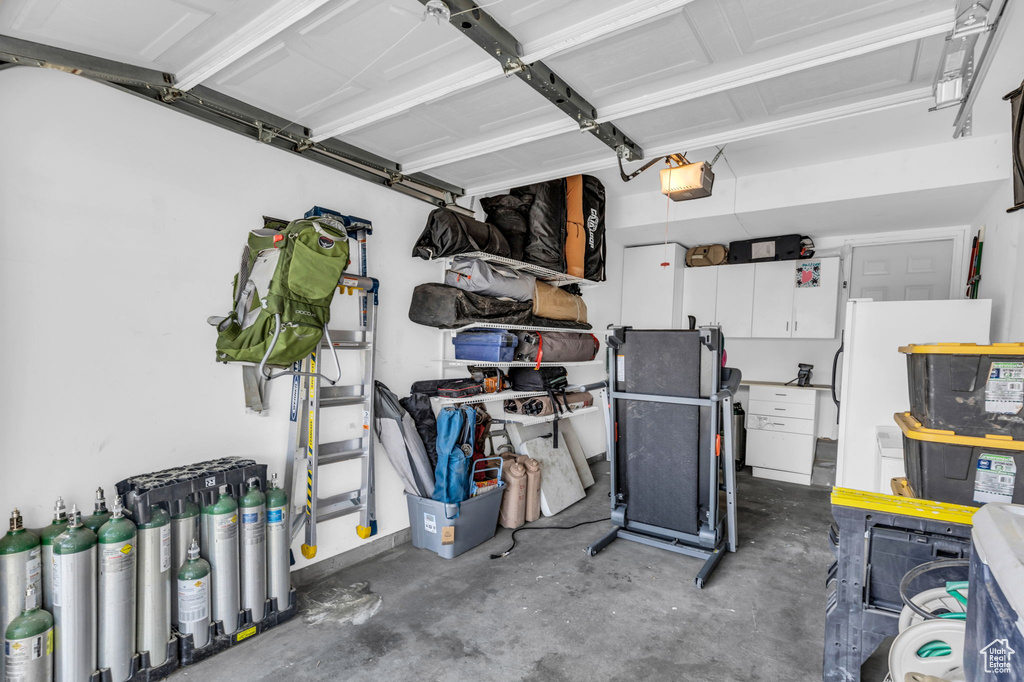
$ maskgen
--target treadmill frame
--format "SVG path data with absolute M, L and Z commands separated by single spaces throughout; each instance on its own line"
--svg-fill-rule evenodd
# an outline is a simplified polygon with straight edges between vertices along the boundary
M 613 327 L 608 337 L 607 352 L 607 369 L 608 373 L 606 433 L 608 452 L 610 456 L 611 514 L 613 529 L 586 548 L 587 556 L 594 556 L 619 537 L 631 541 L 706 560 L 694 580 L 698 590 L 704 586 L 727 550 L 734 553 L 737 549 L 736 495 L 736 473 L 734 456 L 735 436 L 732 415 L 733 398 L 741 380 L 740 370 L 722 366 L 723 338 L 719 326 L 706 326 L 699 329 L 702 344 L 710 350 L 713 364 L 711 392 L 707 397 L 689 398 L 617 391 L 617 351 L 623 341 L 623 333 L 631 327 Z M 708 457 L 708 487 L 707 512 L 696 535 L 654 525 L 628 520 L 628 503 L 616 492 L 620 454 L 617 441 L 616 406 L 617 400 L 626 400 L 711 407 L 708 426 L 710 435 L 706 452 L 698 452 L 698 457 Z M 720 456 L 717 437 L 720 418 L 723 422 L 724 442 L 721 447 L 726 456 Z M 725 493 L 724 511 L 721 499 L 721 492 Z M 725 484 L 720 484 L 720 471 Z M 678 330 L 687 333 L 691 330 Z

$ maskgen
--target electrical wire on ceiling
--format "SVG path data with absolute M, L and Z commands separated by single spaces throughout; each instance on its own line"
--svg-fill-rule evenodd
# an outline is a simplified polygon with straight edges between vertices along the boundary
M 732 213 L 737 222 L 748 238 L 754 238 L 745 227 L 739 217 L 737 212 L 738 188 L 738 177 L 731 165 L 727 157 L 724 153 L 724 146 L 719 149 L 719 154 L 724 160 L 734 178 L 733 189 L 733 206 Z
M 495 1 L 482 5 L 476 5 L 476 7 L 458 12 L 451 15 L 453 17 L 468 13 L 478 9 L 483 9 L 500 3 L 505 0 L 493 0 Z

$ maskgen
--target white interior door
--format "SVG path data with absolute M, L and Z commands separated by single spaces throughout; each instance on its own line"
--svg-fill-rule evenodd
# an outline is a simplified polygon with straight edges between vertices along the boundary
M 869 298 L 876 301 L 919 300 L 950 300 L 954 245 L 953 239 L 909 242 L 853 247 L 850 298 Z
M 716 319 L 727 337 L 736 338 L 750 337 L 752 330 L 752 319 L 755 264 L 740 264 L 718 267 L 718 285 L 716 309 Z
M 752 319 L 752 336 L 764 338 L 791 338 L 793 291 L 794 293 L 795 270 L 793 261 L 775 261 L 754 264 L 754 289 Z
M 682 324 L 686 326 L 687 316 L 695 316 L 697 326 L 712 324 L 716 322 L 716 303 L 718 292 L 719 271 L 727 266 L 707 266 L 707 267 L 684 268 L 682 303 Z

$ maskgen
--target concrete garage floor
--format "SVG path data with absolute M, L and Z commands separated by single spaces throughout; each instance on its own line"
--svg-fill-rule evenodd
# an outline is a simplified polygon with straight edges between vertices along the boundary
M 832 559 L 826 536 L 830 518 L 828 489 L 753 479 L 747 470 L 740 473 L 739 504 L 740 552 L 726 556 L 703 591 L 692 586 L 701 561 L 619 539 L 593 559 L 581 550 L 610 527 L 606 521 L 570 530 L 519 533 L 515 551 L 503 560 L 488 559 L 508 547 L 510 531 L 501 529 L 494 539 L 449 562 L 407 544 L 349 568 L 301 591 L 309 609 L 290 622 L 169 678 L 175 682 L 233 680 L 242 675 L 251 682 L 289 680 L 577 680 L 798 681 L 821 680 L 826 569 Z M 568 525 L 608 515 L 607 463 L 594 466 L 596 482 L 583 500 L 559 515 L 527 526 Z

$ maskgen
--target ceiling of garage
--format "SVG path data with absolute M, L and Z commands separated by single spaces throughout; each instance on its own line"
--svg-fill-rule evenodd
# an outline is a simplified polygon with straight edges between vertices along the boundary
M 499 64 L 448 22 L 423 21 L 424 8 L 415 0 L 201 0 L 7 0 L 0 5 L 0 33 L 175 74 L 183 90 L 200 84 L 310 128 L 314 139 L 337 138 L 401 164 L 403 172 L 426 172 L 475 194 L 615 164 L 614 153 L 518 78 L 505 78 Z M 945 37 L 954 20 L 953 0 L 862 0 L 856 3 L 801 0 L 493 0 L 479 4 L 520 41 L 526 62 L 540 59 L 596 107 L 597 121 L 610 121 L 644 148 L 647 158 L 789 131 L 866 112 L 905 108 L 926 109 Z

